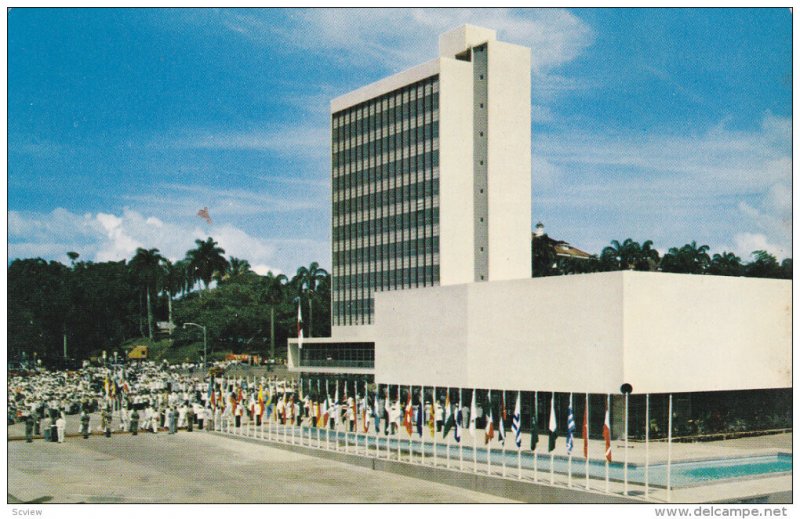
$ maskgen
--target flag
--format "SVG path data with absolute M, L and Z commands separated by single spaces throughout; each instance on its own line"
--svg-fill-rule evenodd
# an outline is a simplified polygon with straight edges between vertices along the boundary
M 406 429 L 409 436 L 411 436 L 413 431 L 412 417 L 413 415 L 413 408 L 411 398 L 411 390 L 409 387 L 409 390 L 407 402 L 404 415 L 404 425 Z
M 298 348 L 302 350 L 303 342 L 303 323 L 301 309 L 301 303 L 298 298 L 298 307 L 297 326 Z
M 555 447 L 557 435 L 557 423 L 555 413 L 554 404 L 555 398 L 553 392 L 551 399 L 551 406 L 548 431 L 549 429 L 549 435 L 548 452 L 554 451 Z
M 209 213 L 208 207 L 205 207 L 197 211 L 197 216 L 205 220 L 208 224 L 212 224 L 213 223 Z
M 585 459 L 588 459 L 588 399 L 584 409 L 584 415 L 582 432 L 583 440 L 583 450 Z
M 610 426 L 609 411 L 608 407 L 606 407 L 602 434 L 605 441 L 605 455 L 606 459 L 610 462 L 612 461 L 612 457 L 610 439 Z
M 512 417 L 512 432 L 514 433 L 516 446 L 519 448 L 521 447 L 521 416 L 520 399 L 521 395 L 519 391 L 518 393 L 515 406 L 514 414 Z
M 259 386 L 258 398 L 259 412 L 259 416 L 263 416 L 265 409 L 265 401 L 264 396 L 263 385 Z
M 368 433 L 370 423 L 368 415 L 368 391 L 366 381 L 364 387 L 365 391 L 362 406 L 362 425 L 364 433 Z
M 429 426 L 431 437 L 435 437 L 435 421 L 436 423 L 435 416 L 435 390 L 434 392 L 429 411 Z
M 537 412 L 538 408 L 537 407 L 536 399 L 539 395 L 535 393 L 534 404 L 533 411 L 531 415 L 531 450 L 535 452 L 538 442 L 538 435 Z
M 322 407 L 320 413 L 321 427 L 326 427 L 328 422 L 329 416 L 329 404 L 330 397 L 326 392 L 326 396 L 322 403 Z
M 421 438 L 423 434 L 424 414 L 424 410 L 425 406 L 424 401 L 424 393 L 421 389 L 419 400 L 419 403 L 417 413 L 417 433 Z
M 476 421 L 476 413 L 477 415 L 475 388 L 473 391 L 470 409 L 470 415 L 469 430 L 470 434 L 474 439 L 476 431 L 475 429 Z
M 491 396 L 491 392 L 490 390 L 488 395 L 489 403 L 489 414 L 486 421 L 485 430 L 485 444 L 487 444 L 494 436 L 493 414 Z
M 461 429 L 463 425 L 463 418 L 461 404 L 461 390 L 459 390 L 459 402 L 454 422 L 454 437 L 457 443 L 460 443 L 461 435 Z
M 573 449 L 574 443 L 574 433 L 576 428 L 574 419 L 572 403 L 571 398 L 570 400 L 567 413 L 567 434 L 566 438 L 567 452 L 568 455 L 571 455 Z
M 376 391 L 374 397 L 373 408 L 372 412 L 375 425 L 375 430 L 376 434 L 380 432 L 380 421 L 379 404 L 377 386 Z
M 498 427 L 499 434 L 498 439 L 500 444 L 504 445 L 505 438 L 504 423 L 506 419 L 505 398 L 505 390 L 503 393 L 503 397 L 501 401 L 501 412 L 499 422 L 499 429 Z
M 216 392 L 212 392 L 210 396 L 211 407 L 214 409 L 216 409 Z
M 445 416 L 443 432 L 442 438 L 446 438 L 449 431 L 455 424 L 455 417 L 453 413 L 452 414 L 451 403 L 449 397 L 449 388 L 446 395 L 445 406 Z

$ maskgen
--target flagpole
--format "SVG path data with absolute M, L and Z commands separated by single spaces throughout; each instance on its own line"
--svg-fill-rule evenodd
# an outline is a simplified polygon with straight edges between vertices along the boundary
M 645 426 L 645 499 L 647 499 L 649 495 L 649 427 L 649 413 L 650 395 L 646 393 Z
M 608 495 L 609 491 L 609 464 L 608 455 L 606 452 L 605 459 L 605 491 Z M 610 413 L 610 394 L 607 394 L 606 413 Z M 609 432 L 609 438 L 610 436 L 610 430 Z
M 628 450 L 629 440 L 628 438 L 629 434 L 628 430 L 629 414 L 629 394 L 627 391 L 625 394 L 625 427 L 624 431 L 625 435 L 625 439 L 624 470 L 624 495 L 628 496 Z
M 401 456 L 400 437 L 399 428 L 400 430 L 399 423 L 396 430 L 397 434 L 397 456 L 398 462 L 401 461 Z M 401 403 L 401 388 L 399 383 L 397 386 L 397 399 L 398 409 L 400 409 Z
M 477 435 L 476 429 L 472 427 L 472 423 L 476 422 L 476 418 L 472 411 L 473 409 L 477 410 L 477 407 L 475 405 L 476 393 L 476 389 L 473 389 L 473 393 L 471 401 L 470 414 L 470 432 L 472 433 L 473 441 L 473 473 L 477 473 L 477 443 L 476 439 Z
M 425 441 L 424 437 L 425 415 L 425 403 L 424 386 L 421 386 L 420 397 L 420 411 L 418 414 L 418 419 L 421 419 L 422 423 L 418 425 L 418 430 L 422 431 L 421 438 L 421 464 L 424 465 L 425 459 Z
M 506 477 L 506 472 L 505 449 L 505 425 L 506 424 L 502 423 L 504 419 L 505 405 L 505 398 L 506 392 L 507 391 L 503 390 L 502 397 L 502 406 L 500 416 L 501 425 L 503 432 L 503 439 L 501 451 L 502 465 L 502 477 Z
M 669 395 L 668 416 L 668 446 L 667 469 L 667 502 L 671 502 L 671 467 L 672 449 L 671 445 L 672 441 L 672 427 L 673 401 L 672 394 Z
M 534 419 L 533 421 L 537 426 L 533 428 L 531 434 L 537 434 L 537 446 L 538 444 L 538 430 L 537 432 L 538 425 L 538 391 L 534 391 Z M 535 449 L 533 452 L 534 470 L 534 482 L 538 482 L 538 453 Z
M 572 488 L 572 449 L 568 447 L 568 487 Z M 574 421 L 573 395 L 570 392 L 569 407 L 572 411 L 573 423 Z M 574 433 L 573 431 L 571 440 L 574 446 Z M 569 422 L 568 424 L 568 430 L 569 428 Z M 569 436 L 569 429 L 568 434 Z M 569 415 L 568 418 L 569 421 Z
M 321 413 L 320 403 L 321 393 L 320 379 L 318 377 L 317 382 L 317 391 L 316 402 L 317 404 L 315 408 L 316 420 L 317 446 L 318 449 L 321 449 L 321 439 L 320 435 Z
M 447 419 L 445 417 L 442 432 L 443 430 L 443 439 L 446 445 L 446 468 L 450 469 L 450 443 L 444 435 L 444 430 L 446 426 Z M 448 387 L 446 391 L 446 402 L 445 400 L 446 406 L 449 402 L 449 398 L 450 388 Z M 448 409 L 444 409 L 443 412 L 443 416 L 447 416 Z M 450 412 L 452 412 L 452 405 L 450 405 Z
M 586 490 L 589 490 L 589 468 L 588 445 L 590 436 L 589 403 L 589 393 L 586 393 L 585 398 L 585 413 L 586 435 L 586 441 L 587 450 L 585 454 L 585 486 Z
M 459 447 L 459 470 L 463 472 L 463 446 L 461 440 L 458 441 Z M 462 388 L 459 388 L 459 411 L 463 411 Z M 458 419 L 458 415 L 456 415 L 456 420 Z M 463 417 L 463 412 L 462 413 L 462 419 Z M 463 420 L 462 425 L 463 427 Z
M 487 466 L 487 475 L 491 475 L 491 444 L 486 440 Z M 487 418 L 488 421 L 485 427 L 489 428 L 493 427 L 492 418 L 492 412 L 491 389 L 488 393 L 489 403 L 489 414 Z M 486 439 L 490 440 L 487 435 Z
M 344 426 L 345 438 L 345 450 L 344 448 L 345 453 L 348 452 L 349 446 L 349 418 L 347 415 L 352 411 L 349 404 L 349 400 L 347 397 L 345 400 L 345 405 L 347 405 L 347 411 L 345 414 Z M 345 379 L 344 385 L 345 387 L 344 392 L 346 396 L 347 393 L 347 382 Z
M 437 464 L 437 450 L 436 427 L 436 414 L 435 416 L 436 408 L 436 386 L 433 386 L 432 395 L 432 404 L 430 410 L 431 416 L 430 420 L 433 425 L 432 431 L 433 441 L 433 466 L 435 467 Z
M 330 429 L 329 425 L 327 421 L 323 421 L 323 426 L 325 427 L 326 435 L 325 433 L 326 439 L 326 450 L 329 451 L 330 449 Z M 326 377 L 325 381 L 326 391 L 326 399 L 325 403 L 326 407 L 326 413 L 330 414 L 330 409 L 328 409 L 328 405 L 330 400 L 329 397 L 329 387 L 328 382 Z
M 413 463 L 413 449 L 412 445 L 413 437 L 413 427 L 412 431 L 409 437 L 408 443 L 409 449 L 409 463 Z M 412 406 L 412 421 L 413 419 L 413 386 L 409 385 L 409 401 Z
M 554 449 L 550 451 L 550 484 L 553 485 L 554 483 Z M 553 416 L 554 410 L 555 394 L 556 393 L 552 392 L 551 397 L 551 417 Z M 549 433 L 552 434 L 552 431 Z M 548 445 L 548 449 L 550 448 Z

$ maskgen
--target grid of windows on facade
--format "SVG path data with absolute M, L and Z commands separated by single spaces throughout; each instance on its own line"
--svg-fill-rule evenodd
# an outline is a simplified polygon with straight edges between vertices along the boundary
M 439 83 L 437 75 L 335 113 L 332 117 L 332 160 L 333 216 L 332 285 L 333 325 L 372 324 L 374 310 L 373 292 L 377 291 L 439 285 Z
M 309 344 L 300 349 L 300 367 L 328 367 L 361 368 L 374 368 L 374 343 L 337 343 L 335 344 Z

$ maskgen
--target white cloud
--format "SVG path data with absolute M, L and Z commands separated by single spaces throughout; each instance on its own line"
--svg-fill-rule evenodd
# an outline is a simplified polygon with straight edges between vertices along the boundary
M 563 237 L 577 244 L 600 243 L 627 237 L 656 239 L 656 246 L 671 247 L 694 240 L 707 242 L 715 251 L 736 242 L 736 252 L 753 252 L 746 247 L 758 245 L 771 251 L 783 251 L 782 256 L 791 255 L 791 120 L 765 113 L 759 127 L 748 131 L 729 129 L 725 120 L 704 132 L 693 134 L 669 134 L 663 133 L 629 134 L 611 131 L 539 133 L 533 140 L 533 181 L 533 219 L 549 220 L 574 234 Z
M 275 255 L 282 241 L 273 242 L 251 235 L 233 225 L 227 224 L 216 226 L 210 230 L 195 224 L 167 223 L 154 216 L 145 216 L 137 211 L 126 209 L 119 215 L 104 213 L 89 214 L 81 216 L 60 208 L 48 213 L 9 211 L 9 257 L 16 258 L 43 256 L 48 259 L 64 260 L 66 252 L 73 250 L 80 253 L 82 259 L 100 262 L 130 259 L 138 247 L 157 248 L 162 255 L 173 261 L 183 258 L 187 250 L 194 248 L 196 239 L 205 240 L 210 234 L 226 252 L 227 257 L 233 256 L 246 259 L 261 273 L 269 270 L 278 271 L 274 266 L 280 259 Z
M 289 29 L 280 28 L 259 12 L 222 11 L 223 23 L 228 29 L 259 44 L 272 45 L 278 40 L 310 52 L 323 52 L 333 58 L 352 65 L 370 66 L 381 65 L 390 70 L 399 70 L 430 59 L 438 54 L 438 35 L 465 23 L 496 29 L 499 39 L 532 47 L 532 70 L 539 75 L 574 59 L 594 41 L 594 31 L 574 14 L 562 9 L 520 9 L 480 8 L 476 9 L 406 8 L 401 9 L 314 9 L 292 12 L 292 18 L 295 22 Z
M 770 242 L 766 235 L 757 233 L 738 233 L 733 237 L 734 241 L 734 245 L 727 249 L 733 252 L 745 262 L 753 260 L 752 253 L 757 250 L 763 250 L 775 256 L 780 261 L 784 258 L 792 256 L 791 251 L 782 246 Z

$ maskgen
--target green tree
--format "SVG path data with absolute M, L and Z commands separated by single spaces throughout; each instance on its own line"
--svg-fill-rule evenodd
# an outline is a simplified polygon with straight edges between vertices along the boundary
M 747 277 L 772 278 L 781 278 L 782 274 L 781 267 L 774 256 L 763 250 L 757 250 L 752 253 L 754 260 L 746 265 L 745 269 Z
M 209 236 L 206 241 L 198 240 L 194 240 L 198 248 L 187 251 L 187 258 L 189 261 L 189 265 L 197 279 L 202 280 L 207 291 L 210 283 L 216 274 L 225 272 L 229 266 L 229 262 L 224 256 L 225 250 L 217 246 L 217 242 Z
M 146 305 L 148 329 L 148 337 L 152 340 L 154 336 L 154 323 L 152 306 L 151 301 L 151 292 L 157 294 L 162 272 L 160 263 L 166 259 L 160 254 L 158 249 L 149 249 L 137 248 L 136 253 L 129 263 L 132 272 L 135 276 L 140 284 L 144 289 L 146 297 Z
M 316 297 L 318 284 L 328 276 L 328 272 L 320 267 L 317 262 L 312 262 L 308 267 L 302 266 L 298 269 L 296 274 L 292 281 L 293 286 L 297 288 L 298 297 L 305 295 L 309 308 L 309 316 L 308 323 L 309 337 L 313 337 L 313 303 Z
M 662 271 L 667 272 L 693 274 L 704 274 L 710 262 L 710 258 L 708 254 L 709 246 L 705 245 L 698 246 L 696 242 L 693 241 L 679 248 L 674 247 L 669 249 L 668 253 L 662 258 L 661 265 Z
M 270 358 L 275 358 L 275 312 L 276 306 L 282 302 L 286 295 L 286 286 L 289 279 L 283 274 L 273 274 L 270 270 L 265 277 L 265 284 L 264 299 L 270 309 L 270 345 L 269 352 Z
M 741 276 L 743 273 L 743 267 L 740 258 L 731 252 L 723 251 L 725 252 L 714 254 L 708 267 L 707 273 L 712 275 L 729 276 Z
M 220 282 L 252 272 L 250 263 L 246 260 L 231 256 L 228 264 L 224 271 L 216 273 L 216 279 Z

